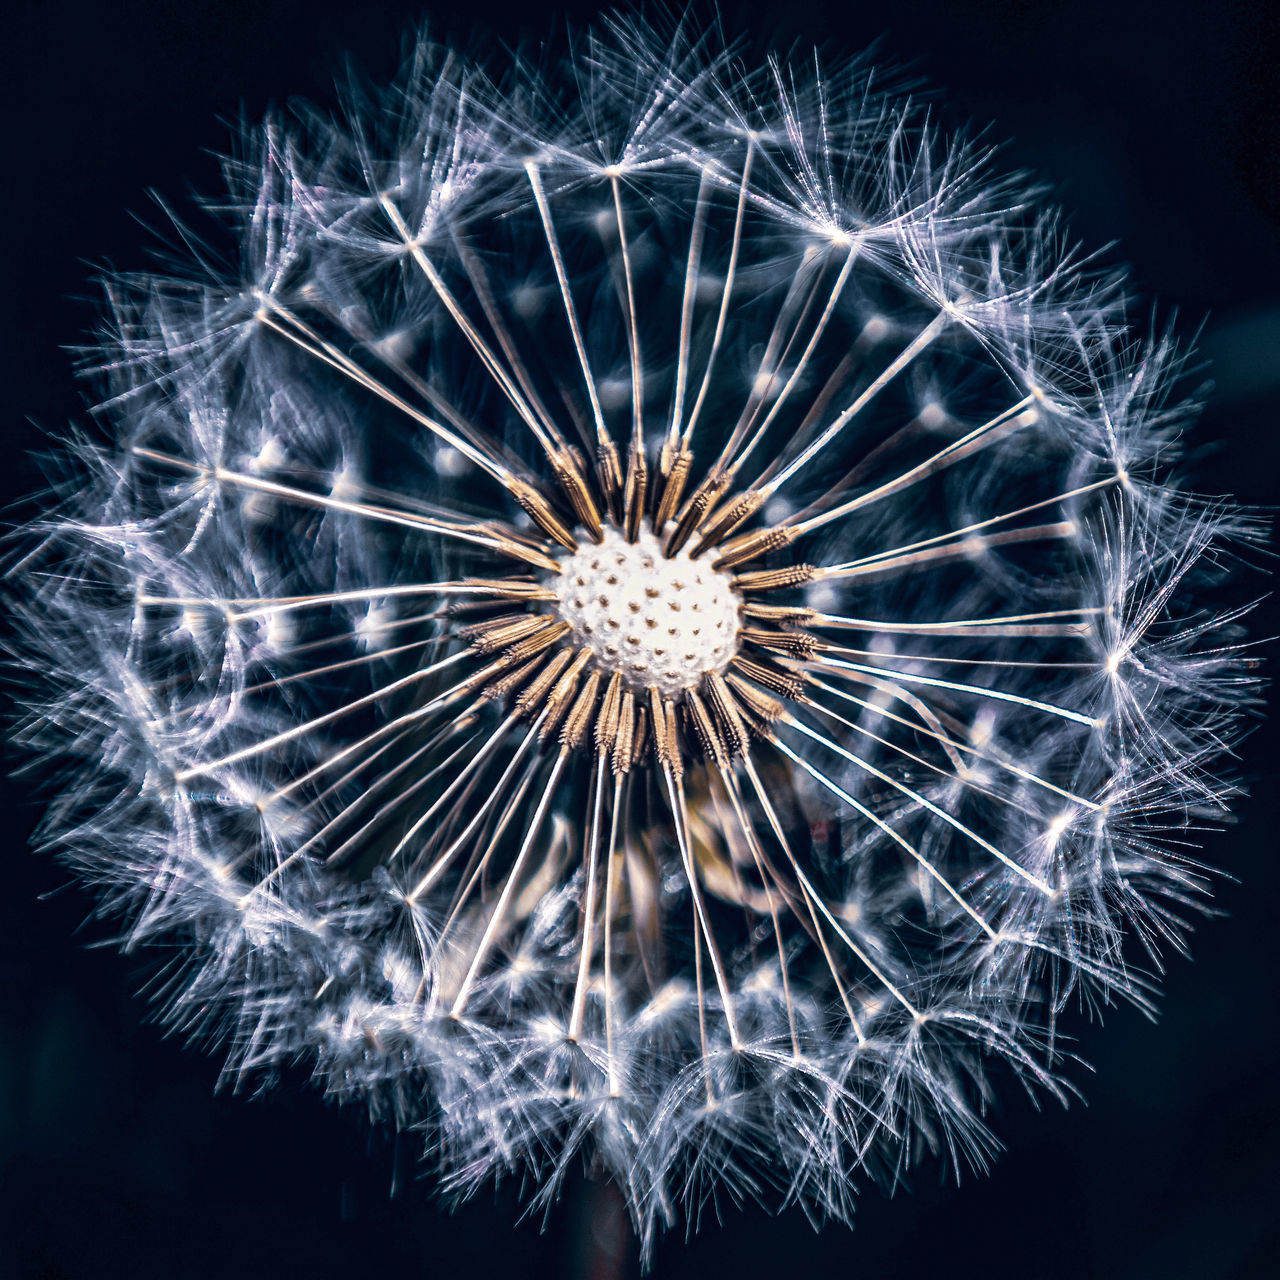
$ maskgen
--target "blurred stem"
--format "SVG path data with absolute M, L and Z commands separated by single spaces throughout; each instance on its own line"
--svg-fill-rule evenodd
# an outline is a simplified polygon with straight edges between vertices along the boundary
M 628 1280 L 637 1273 L 638 1244 L 632 1231 L 622 1194 L 613 1182 L 588 1176 L 580 1184 L 574 1200 L 573 1224 L 565 1275 L 567 1280 Z

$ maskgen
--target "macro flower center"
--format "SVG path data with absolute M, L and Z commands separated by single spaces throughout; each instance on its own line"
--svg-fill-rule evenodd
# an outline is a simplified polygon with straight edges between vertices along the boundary
M 550 581 L 561 619 L 571 626 L 575 644 L 592 649 L 595 663 L 608 674 L 618 673 L 633 690 L 657 688 L 664 697 L 675 698 L 698 686 L 708 672 L 721 673 L 738 651 L 740 598 L 729 574 L 713 568 L 709 558 L 695 560 L 684 547 L 669 556 L 647 524 L 640 527 L 634 542 L 606 523 L 600 543 L 585 542 L 561 561 L 561 572 Z

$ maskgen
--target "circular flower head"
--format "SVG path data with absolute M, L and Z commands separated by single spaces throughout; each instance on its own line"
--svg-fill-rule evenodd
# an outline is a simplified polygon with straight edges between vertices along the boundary
M 1088 271 L 972 146 L 942 139 L 859 65 L 829 76 L 776 64 L 746 75 L 705 46 L 616 25 L 548 72 L 517 65 L 497 80 L 423 40 L 395 89 L 354 99 L 339 123 L 304 113 L 254 134 L 213 211 L 237 236 L 238 259 L 201 246 L 171 273 L 111 281 L 112 327 L 101 351 L 113 441 L 77 447 L 82 469 L 29 561 L 28 658 L 39 688 L 29 741 L 78 764 L 44 831 L 128 924 L 124 942 L 182 949 L 163 986 L 168 1020 L 229 1047 L 231 1075 L 256 1078 L 300 1057 L 327 1089 L 424 1133 L 448 1185 L 465 1194 L 487 1174 L 526 1173 L 544 1203 L 580 1156 L 620 1185 L 643 1239 L 714 1194 L 765 1194 L 846 1216 L 858 1166 L 892 1175 L 928 1148 L 981 1162 L 990 1143 L 976 1111 L 990 1058 L 1053 1090 L 1052 1019 L 1072 988 L 1145 1000 L 1145 980 L 1121 958 L 1126 921 L 1149 946 L 1179 939 L 1178 909 L 1203 887 L 1183 830 L 1220 810 L 1228 790 L 1210 771 L 1249 687 L 1219 619 L 1185 592 L 1248 522 L 1175 491 L 1164 472 L 1185 409 L 1168 396 L 1180 362 L 1170 342 L 1131 335 L 1117 282 Z

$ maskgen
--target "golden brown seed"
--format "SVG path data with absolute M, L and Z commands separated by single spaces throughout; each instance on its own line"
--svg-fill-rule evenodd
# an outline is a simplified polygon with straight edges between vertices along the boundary
M 729 761 L 729 753 L 725 743 L 719 733 L 705 704 L 695 691 L 689 690 L 685 696 L 685 708 L 696 737 L 704 755 L 712 759 L 722 769 L 727 768 Z
M 532 485 L 520 479 L 513 479 L 508 482 L 508 487 L 517 503 L 523 508 L 537 526 L 557 542 L 571 551 L 577 551 L 577 544 L 568 528 L 556 513 L 548 499 Z M 554 570 L 559 565 L 552 559 L 549 566 Z
M 578 651 L 547 697 L 546 704 L 546 716 L 539 734 L 540 739 L 545 741 L 553 734 L 568 711 L 577 688 L 579 678 L 593 655 L 592 649 L 584 648 Z
M 595 749 L 598 756 L 605 756 L 612 750 L 618 734 L 622 683 L 621 673 L 615 671 L 610 678 L 603 697 L 595 728 Z
M 715 672 L 707 672 L 705 686 L 708 699 L 729 750 L 733 755 L 746 755 L 749 745 L 749 738 L 741 716 L 739 707 L 724 677 Z
M 730 664 L 746 678 L 783 697 L 792 700 L 802 700 L 805 680 L 802 674 L 788 668 L 782 668 L 768 660 L 756 660 L 738 653 Z
M 801 631 L 782 632 L 771 628 L 755 627 L 746 627 L 741 630 L 742 639 L 765 648 L 797 657 L 807 658 L 824 646 L 823 642 L 811 634 Z
M 748 490 L 735 497 L 715 518 L 704 531 L 692 554 L 696 558 L 710 548 L 720 544 L 729 534 L 757 511 L 764 502 L 764 495 L 757 491 Z
M 560 449 L 551 457 L 551 465 L 579 520 L 594 541 L 599 542 L 603 529 L 599 513 L 585 478 L 583 461 L 575 450 Z
M 817 574 L 816 567 L 803 564 L 774 570 L 753 571 L 736 575 L 733 581 L 736 588 L 745 593 L 785 589 L 804 585 L 813 580 Z
M 532 677 L 545 660 L 544 655 L 538 655 L 508 672 L 484 685 L 483 693 L 486 698 L 498 700 L 507 697 Z
M 654 529 L 659 532 L 674 515 L 683 494 L 692 463 L 692 454 L 689 450 L 682 448 L 673 451 L 668 443 L 663 445 L 660 461 L 660 469 L 665 481 L 654 517 Z
M 560 736 L 561 745 L 566 748 L 575 750 L 583 744 L 591 727 L 592 719 L 602 678 L 600 670 L 591 670 L 565 721 Z
M 750 532 L 731 539 L 722 546 L 721 554 L 713 563 L 713 567 L 720 570 L 727 569 L 760 557 L 789 544 L 797 535 L 795 528 L 769 528 Z
M 529 715 L 540 707 L 561 673 L 571 659 L 571 652 L 566 649 L 558 652 L 553 656 L 549 664 L 537 677 L 516 699 L 516 710 L 522 715 Z
M 493 619 L 461 629 L 459 635 L 473 640 L 473 646 L 479 653 L 488 654 L 515 644 L 538 632 L 548 625 L 557 622 L 553 616 L 545 615 L 515 614 Z
M 620 691 L 618 702 L 618 725 L 613 750 L 613 770 L 615 775 L 629 773 L 635 758 L 636 722 L 636 708 L 634 695 L 630 689 L 623 687 Z

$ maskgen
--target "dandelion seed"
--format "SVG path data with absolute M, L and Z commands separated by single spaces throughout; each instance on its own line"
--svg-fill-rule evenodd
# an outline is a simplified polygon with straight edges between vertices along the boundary
M 929 1147 L 981 1165 L 992 1147 L 976 1110 L 989 1060 L 1057 1092 L 1052 1024 L 1074 987 L 1146 1003 L 1149 986 L 1120 950 L 1127 923 L 1149 947 L 1182 944 L 1178 914 L 1205 886 L 1182 841 L 1191 819 L 1223 814 L 1232 788 L 1212 771 L 1253 688 L 1226 618 L 1195 604 L 1225 541 L 1254 535 L 1247 517 L 1174 489 L 1165 470 L 1187 408 L 1171 397 L 1181 360 L 1171 341 L 1133 336 L 1116 281 L 1093 275 L 974 146 L 940 136 L 864 68 L 742 71 L 706 43 L 618 23 L 587 39 L 559 72 L 517 66 L 497 81 L 423 39 L 398 86 L 299 136 L 273 119 L 227 172 L 239 265 L 116 280 L 99 365 L 115 444 L 76 450 L 81 470 L 21 563 L 34 751 L 79 761 L 75 782 L 53 800 L 43 835 L 127 922 L 125 945 L 181 939 L 185 958 L 164 994 L 170 1023 L 227 1047 L 229 1078 L 258 1078 L 302 1055 L 328 1090 L 428 1136 L 446 1187 L 465 1195 L 487 1176 L 527 1173 L 539 1206 L 583 1157 L 621 1188 L 643 1244 L 712 1197 L 769 1194 L 843 1217 L 860 1168 L 900 1170 Z

